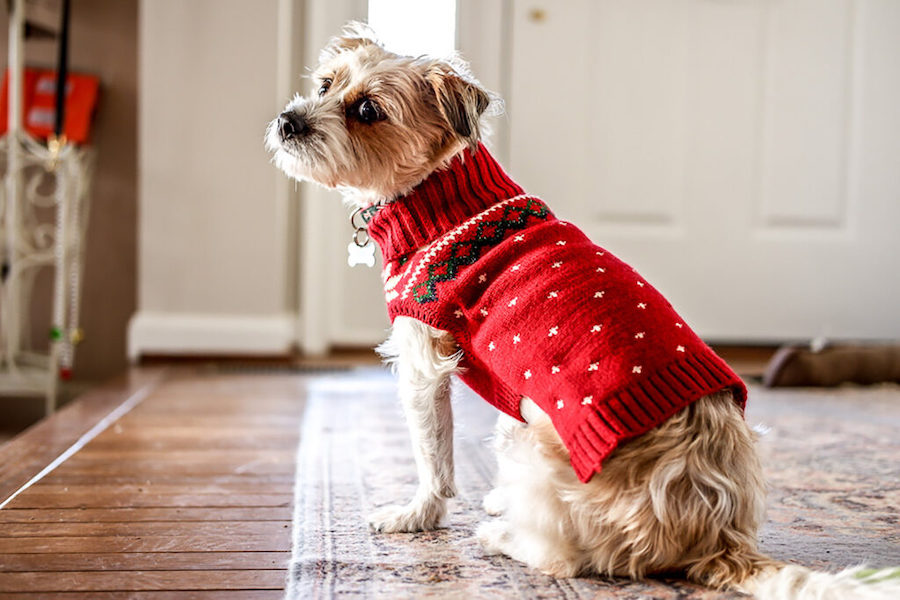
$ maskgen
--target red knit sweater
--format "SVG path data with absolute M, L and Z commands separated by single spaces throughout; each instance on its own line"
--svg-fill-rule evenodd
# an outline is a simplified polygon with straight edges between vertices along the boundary
M 446 169 L 434 173 L 409 194 L 375 210 L 367 229 L 382 250 L 384 287 L 390 319 L 406 315 L 453 334 L 464 353 L 460 378 L 492 405 L 520 420 L 519 404 L 523 395 L 532 398 L 549 416 L 570 453 L 572 466 L 581 481 L 588 481 L 618 444 L 653 428 L 698 398 L 730 386 L 743 409 L 747 392 L 741 380 L 681 319 L 667 301 L 633 269 L 590 241 L 577 227 L 555 218 L 543 201 L 528 195 L 508 177 L 482 145 L 476 152 L 463 151 Z

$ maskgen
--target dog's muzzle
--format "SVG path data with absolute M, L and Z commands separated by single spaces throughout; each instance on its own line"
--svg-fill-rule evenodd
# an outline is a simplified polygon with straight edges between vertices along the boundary
M 278 118 L 278 129 L 280 137 L 283 142 L 300 138 L 306 135 L 310 129 L 306 119 L 293 111 L 287 111 L 280 114 Z

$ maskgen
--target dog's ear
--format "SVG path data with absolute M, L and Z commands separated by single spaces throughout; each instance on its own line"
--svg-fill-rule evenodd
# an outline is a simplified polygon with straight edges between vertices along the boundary
M 382 46 L 373 30 L 365 23 L 355 21 L 351 21 L 343 27 L 340 34 L 332 38 L 319 54 L 319 62 L 322 63 L 338 55 L 343 52 L 350 51 L 362 46 Z
M 438 108 L 454 132 L 472 148 L 476 148 L 481 136 L 480 118 L 491 103 L 491 97 L 478 83 L 454 69 L 450 64 L 440 61 L 431 65 L 426 74 L 426 78 L 436 98 Z

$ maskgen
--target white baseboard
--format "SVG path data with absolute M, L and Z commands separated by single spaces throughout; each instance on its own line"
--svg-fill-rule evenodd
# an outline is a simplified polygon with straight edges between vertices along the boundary
M 128 337 L 128 355 L 131 362 L 146 354 L 185 355 L 209 354 L 214 355 L 242 354 L 283 354 L 291 351 L 296 344 L 298 317 L 291 314 L 264 316 L 226 315 L 212 315 L 189 313 L 167 313 L 140 311 L 130 319 Z

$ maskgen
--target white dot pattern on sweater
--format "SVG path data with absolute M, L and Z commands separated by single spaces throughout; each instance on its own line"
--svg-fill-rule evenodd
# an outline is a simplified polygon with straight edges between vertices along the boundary
M 549 328 L 548 337 L 558 336 L 560 332 L 560 326 L 556 325 Z M 592 405 L 594 396 L 588 395 L 581 400 L 581 405 L 585 406 Z M 547 293 L 546 299 L 559 299 L 559 290 L 552 290 Z M 599 372 L 599 361 L 589 364 L 587 371 L 592 372 Z M 530 368 L 521 373 L 524 380 L 529 380 L 534 376 Z M 589 332 L 598 333 L 602 331 L 602 324 L 593 324 Z M 639 340 L 644 339 L 646 335 L 645 330 L 634 333 L 634 339 Z M 592 296 L 597 299 L 602 299 L 605 295 L 605 290 L 597 290 Z M 642 374 L 642 365 L 633 365 L 631 372 L 635 374 Z M 550 374 L 557 374 L 561 372 L 561 367 L 557 365 L 551 365 Z M 507 306 L 511 308 L 517 305 L 518 297 L 514 297 L 508 301 Z M 514 334 L 512 338 L 513 345 L 519 344 L 521 340 L 520 334 Z M 563 265 L 565 261 L 556 261 L 551 264 L 551 268 L 557 269 Z M 516 263 L 509 269 L 513 272 L 521 271 L 521 263 Z M 640 302 L 636 305 L 637 309 L 644 310 L 648 307 L 646 302 Z M 483 272 L 477 280 L 482 283 L 486 282 L 488 276 Z M 518 242 L 526 239 L 523 234 L 515 235 L 513 240 Z M 563 410 L 565 403 L 560 398 L 557 402 L 557 409 Z M 488 351 L 496 350 L 496 344 L 491 340 L 488 345 Z M 602 274 L 606 272 L 606 267 L 598 266 L 595 271 Z M 566 240 L 557 240 L 556 246 L 566 246 Z M 685 346 L 677 345 L 676 352 L 685 352 Z M 638 279 L 635 283 L 641 288 L 645 287 L 645 283 Z M 488 312 L 484 307 L 480 311 L 483 316 L 487 316 Z M 462 311 L 457 310 L 455 313 L 458 319 L 462 316 Z M 596 255 L 601 257 L 606 254 L 602 251 L 597 251 Z M 683 324 L 675 323 L 676 327 L 681 328 Z
M 560 326 L 556 325 L 549 328 L 547 337 L 554 337 L 560 335 Z M 593 395 L 587 395 L 581 401 L 581 405 L 586 406 L 593 404 Z M 559 299 L 559 290 L 552 290 L 547 293 L 546 299 Z M 599 362 L 589 363 L 587 370 L 593 372 L 599 372 Z M 522 374 L 523 380 L 530 380 L 533 376 L 532 369 L 527 369 Z M 597 299 L 602 299 L 606 294 L 605 290 L 596 290 L 592 296 Z M 645 330 L 634 333 L 634 339 L 641 340 L 647 336 Z M 642 374 L 642 365 L 634 365 L 630 371 L 634 374 Z M 591 327 L 590 332 L 597 333 L 602 331 L 602 324 L 595 324 Z M 550 369 L 550 374 L 557 374 L 561 372 L 561 367 L 553 364 Z M 517 305 L 518 297 L 514 297 L 508 301 L 507 306 L 511 308 Z M 513 345 L 519 344 L 521 340 L 520 334 L 514 334 L 512 338 Z M 551 268 L 560 268 L 565 261 L 556 261 L 551 264 Z M 640 302 L 636 305 L 637 309 L 644 310 L 648 307 L 646 302 Z M 556 403 L 557 409 L 562 410 L 565 406 L 564 400 L 560 399 Z M 515 263 L 510 270 L 514 272 L 521 270 L 521 263 Z M 488 350 L 492 351 L 497 348 L 493 340 L 488 343 Z M 606 268 L 599 265 L 596 269 L 596 273 L 606 273 Z M 483 273 L 478 278 L 479 282 L 484 283 L 487 279 L 487 275 Z M 676 346 L 676 352 L 684 353 L 686 348 L 682 345 Z M 514 237 L 514 241 L 524 241 L 524 235 L 519 234 Z M 640 280 L 636 280 L 637 287 L 645 288 L 645 283 Z M 555 245 L 566 246 L 566 240 L 559 240 Z M 481 314 L 487 316 L 488 312 L 484 307 L 480 309 Z M 602 251 L 597 251 L 596 255 L 601 257 L 606 254 Z M 463 314 L 458 309 L 455 313 L 458 318 Z M 677 328 L 682 328 L 682 323 L 675 323 Z

